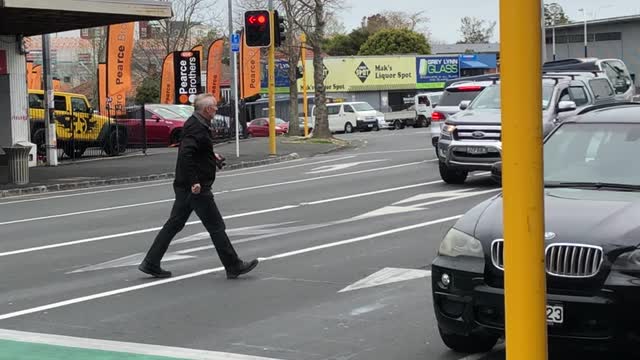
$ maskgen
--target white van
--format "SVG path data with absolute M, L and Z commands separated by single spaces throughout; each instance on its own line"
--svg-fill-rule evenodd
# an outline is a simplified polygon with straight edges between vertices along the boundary
M 341 132 L 350 133 L 357 129 L 361 131 L 379 130 L 378 118 L 377 117 L 378 112 L 366 102 L 346 102 L 342 103 L 331 103 L 327 104 L 327 108 L 329 128 L 332 133 L 337 132 Z M 316 128 L 315 124 L 316 118 L 316 106 L 314 106 L 312 111 L 314 128 Z

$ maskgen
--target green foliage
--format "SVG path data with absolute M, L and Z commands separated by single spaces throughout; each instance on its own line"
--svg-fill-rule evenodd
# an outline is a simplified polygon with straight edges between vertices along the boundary
M 462 40 L 458 41 L 458 44 L 482 44 L 489 43 L 494 33 L 496 22 L 489 22 L 473 17 L 467 17 L 469 16 L 461 18 L 461 24 L 460 31 L 462 35 Z
M 143 80 L 141 85 L 137 88 L 137 92 L 135 100 L 136 104 L 159 103 L 160 101 L 160 95 L 161 79 L 158 77 L 148 77 Z
M 362 45 L 366 42 L 370 35 L 365 29 L 356 29 L 347 35 L 339 34 L 327 39 L 325 43 L 325 51 L 332 56 L 350 56 L 357 55 Z
M 431 49 L 426 37 L 422 34 L 406 29 L 386 29 L 378 32 L 371 36 L 360 48 L 359 55 L 389 55 L 412 54 L 417 54 L 426 55 L 431 53 Z

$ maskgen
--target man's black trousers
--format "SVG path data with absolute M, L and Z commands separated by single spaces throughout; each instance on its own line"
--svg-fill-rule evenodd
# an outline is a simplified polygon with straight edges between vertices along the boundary
M 210 189 L 206 188 L 202 189 L 200 194 L 192 194 L 190 190 L 176 186 L 174 186 L 174 191 L 176 195 L 174 204 L 169 218 L 155 239 L 145 258 L 148 263 L 155 266 L 159 266 L 162 258 L 166 252 L 170 243 L 179 231 L 183 229 L 193 210 L 208 231 L 222 263 L 226 269 L 233 269 L 237 267 L 240 262 L 239 258 L 230 241 L 226 233 L 226 228 L 222 217 L 215 203 L 213 194 Z

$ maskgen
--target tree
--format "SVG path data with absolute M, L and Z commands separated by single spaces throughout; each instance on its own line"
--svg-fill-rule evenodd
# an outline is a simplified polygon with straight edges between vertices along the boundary
M 368 33 L 372 34 L 384 29 L 389 29 L 390 25 L 388 19 L 384 16 L 380 14 L 375 14 L 367 17 L 363 17 L 361 24 L 361 28 L 366 30 Z
M 334 13 L 333 11 L 341 4 L 341 0 L 298 0 L 294 2 L 301 7 L 301 16 L 297 17 L 293 20 L 306 35 L 309 44 L 313 52 L 313 61 L 315 92 L 314 102 L 315 106 L 315 123 L 313 133 L 313 137 L 318 138 L 330 138 L 331 134 L 328 124 L 328 119 L 326 103 L 326 89 L 324 83 L 324 69 L 322 48 L 325 40 L 325 30 L 328 18 Z
M 547 26 L 560 25 L 569 23 L 570 21 L 568 17 L 564 11 L 563 7 L 557 3 L 552 3 L 548 4 L 544 4 L 544 11 L 545 25 Z
M 174 51 L 189 50 L 201 41 L 206 40 L 212 41 L 221 34 L 220 25 L 221 19 L 216 8 L 216 1 L 206 0 L 172 0 L 173 15 L 172 19 L 166 19 L 150 22 L 148 27 L 149 31 L 147 38 L 138 40 L 134 53 L 133 68 L 142 78 L 149 76 L 156 77 L 160 73 L 165 56 L 169 53 Z M 205 32 L 204 36 L 199 34 Z
M 160 93 L 161 81 L 160 77 L 146 77 L 143 81 L 141 85 L 137 88 L 137 92 L 135 100 L 136 104 L 159 103 L 160 101 Z
M 462 17 L 460 31 L 462 34 L 462 40 L 458 41 L 458 44 L 480 44 L 489 43 L 494 33 L 496 22 L 490 22 L 473 17 Z
M 432 53 L 430 47 L 424 35 L 407 29 L 386 29 L 378 32 L 371 36 L 359 51 L 359 55 L 389 55 L 412 54 L 422 54 L 424 55 Z
M 334 56 L 352 56 L 357 55 L 362 45 L 367 41 L 371 34 L 366 30 L 362 28 L 352 30 L 348 35 L 336 35 L 326 40 L 324 48 L 327 54 Z

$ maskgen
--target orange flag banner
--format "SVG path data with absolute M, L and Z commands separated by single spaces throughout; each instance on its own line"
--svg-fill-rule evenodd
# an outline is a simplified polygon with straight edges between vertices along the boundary
M 99 112 L 103 115 L 107 114 L 106 108 L 107 100 L 107 91 L 106 87 L 107 79 L 107 67 L 106 63 L 100 63 L 98 66 L 98 84 L 99 106 Z
M 111 114 L 118 114 L 125 112 L 127 94 L 131 88 L 132 76 L 131 67 L 133 54 L 135 23 L 131 22 L 129 23 L 110 25 L 108 29 L 107 56 L 107 98 L 111 98 Z
M 161 79 L 161 104 L 174 104 L 175 98 L 175 87 L 174 64 L 174 53 L 169 53 L 165 58 L 163 64 Z
M 43 90 L 42 77 L 42 73 L 43 69 L 41 65 L 34 65 L 29 75 L 28 84 L 29 89 L 38 90 Z
M 224 47 L 224 39 L 218 39 L 212 43 L 208 51 L 207 70 L 207 92 L 212 93 L 219 102 L 220 100 L 220 92 L 221 94 L 220 84 L 222 73 L 222 62 Z
M 261 48 L 253 48 L 246 46 L 244 39 L 244 31 L 241 38 L 242 49 L 240 54 L 241 62 L 240 60 L 241 65 L 240 69 L 241 75 L 240 77 L 242 81 L 241 90 L 241 98 L 247 98 L 259 94 L 261 89 Z

